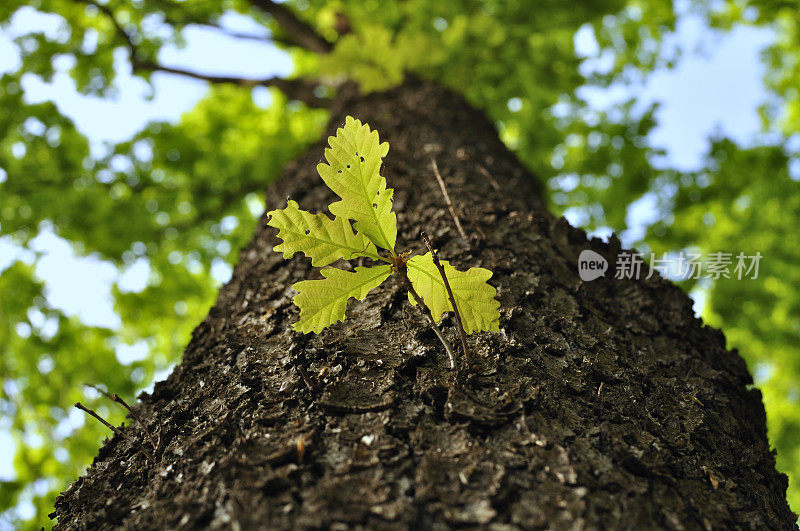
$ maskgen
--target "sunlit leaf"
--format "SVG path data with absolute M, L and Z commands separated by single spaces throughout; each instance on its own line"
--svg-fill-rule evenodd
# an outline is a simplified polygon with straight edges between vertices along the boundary
M 499 331 L 499 303 L 495 298 L 497 290 L 487 282 L 493 273 L 485 268 L 474 267 L 464 271 L 457 270 L 445 260 L 441 260 L 464 326 L 466 333 L 470 334 L 477 331 Z M 443 281 L 430 253 L 424 255 L 414 256 L 407 262 L 408 276 L 414 288 L 430 309 L 435 319 L 440 320 L 444 312 L 453 310 Z M 413 298 L 409 297 L 413 305 Z
M 354 232 L 348 220 L 341 217 L 330 218 L 323 214 L 313 214 L 299 209 L 298 204 L 290 199 L 286 208 L 275 210 L 268 213 L 270 219 L 268 225 L 279 229 L 278 237 L 283 240 L 282 244 L 274 247 L 275 252 L 283 252 L 285 259 L 289 259 L 297 252 L 301 252 L 312 259 L 312 265 L 321 267 L 340 259 L 351 259 L 357 257 L 379 258 L 374 244 L 362 234 Z
M 334 268 L 326 268 L 321 271 L 324 278 L 320 280 L 308 280 L 297 282 L 293 287 L 299 293 L 292 299 L 300 309 L 300 319 L 294 326 L 295 330 L 306 333 L 311 332 L 320 332 L 324 328 L 336 322 L 344 320 L 347 301 L 352 297 L 361 300 L 365 298 L 369 291 L 378 286 L 391 275 L 391 264 L 372 267 L 357 267 L 353 273 Z
M 323 180 L 341 199 L 328 207 L 334 215 L 354 220 L 355 229 L 369 237 L 376 245 L 393 251 L 397 235 L 396 216 L 392 209 L 392 201 L 393 189 L 386 189 L 386 179 L 380 175 L 382 159 L 390 149 L 388 143 L 379 143 L 378 132 L 370 130 L 369 126 L 348 116 L 344 127 L 338 129 L 336 136 L 328 137 L 330 147 L 325 149 L 325 157 L 328 163 L 321 163 L 316 167 Z

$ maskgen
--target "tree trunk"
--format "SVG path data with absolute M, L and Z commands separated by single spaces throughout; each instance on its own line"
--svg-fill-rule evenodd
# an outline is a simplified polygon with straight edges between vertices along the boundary
M 398 283 L 391 281 L 348 308 L 348 319 L 318 334 L 301 335 L 290 330 L 298 312 L 292 303 L 292 283 L 318 275 L 301 254 L 287 261 L 274 251 L 275 231 L 262 222 L 207 318 L 196 328 L 179 367 L 136 407 L 160 445 L 153 459 L 144 455 L 148 442 L 138 424 L 123 429 L 135 441 L 115 436 L 101 448 L 90 470 L 58 498 L 55 514 L 60 528 L 128 527 L 133 529 L 214 527 L 253 528 L 337 527 L 421 528 L 496 524 L 495 528 L 789 528 L 795 520 L 785 501 L 787 478 L 777 472 L 767 440 L 762 399 L 738 353 L 726 349 L 723 335 L 694 318 L 691 301 L 679 288 L 655 275 L 647 280 L 579 280 L 576 257 L 591 248 L 615 264 L 620 242 L 602 243 L 547 213 L 538 183 L 504 146 L 489 120 L 448 90 L 413 80 L 387 93 L 342 96 L 333 107 L 329 134 L 350 114 L 370 124 L 391 146 L 382 171 L 395 193 L 400 248 L 425 251 L 418 232 L 428 230 L 441 254 L 459 268 L 482 266 L 491 269 L 501 305 L 501 332 L 470 336 L 469 344 L 480 360 L 466 394 L 453 388 L 443 348 Z M 288 195 L 307 210 L 320 211 L 335 199 L 314 170 L 323 155 L 324 140 L 287 167 L 268 195 L 267 210 L 284 206 Z M 435 159 L 471 241 L 460 239 L 431 168 Z M 453 344 L 458 345 L 450 317 L 444 323 Z

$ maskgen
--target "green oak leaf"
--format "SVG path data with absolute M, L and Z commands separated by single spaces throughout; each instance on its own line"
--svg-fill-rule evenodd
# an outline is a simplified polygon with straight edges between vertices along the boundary
M 380 285 L 392 273 L 392 266 L 387 264 L 371 267 L 357 267 L 353 273 L 335 268 L 327 268 L 320 270 L 324 278 L 319 280 L 306 280 L 295 283 L 293 287 L 299 293 L 292 299 L 300 310 L 300 320 L 292 327 L 297 331 L 305 333 L 312 332 L 318 333 L 324 328 L 338 321 L 344 321 L 347 301 L 352 297 L 361 300 L 365 298 L 369 291 Z
M 298 251 L 311 258 L 313 266 L 326 266 L 338 260 L 365 257 L 389 263 L 373 267 L 357 267 L 353 272 L 332 268 L 322 269 L 323 279 L 301 281 L 293 285 L 298 293 L 293 300 L 300 310 L 300 319 L 294 326 L 295 331 L 318 333 L 331 324 L 344 320 L 347 301 L 352 297 L 363 300 L 370 290 L 378 286 L 395 271 L 401 260 L 394 251 L 397 233 L 396 216 L 392 209 L 393 190 L 386 187 L 386 181 L 380 174 L 382 159 L 388 152 L 388 143 L 380 143 L 378 133 L 349 115 L 344 124 L 328 141 L 330 147 L 325 149 L 325 162 L 316 166 L 322 179 L 341 199 L 328 206 L 334 218 L 301 210 L 296 202 L 290 200 L 285 208 L 269 212 L 268 225 L 278 229 L 278 237 L 283 242 L 273 248 L 289 259 Z M 459 272 L 446 261 L 442 261 L 454 294 L 465 332 L 499 331 L 499 302 L 495 299 L 496 289 L 486 282 L 493 274 L 482 267 Z M 442 278 L 429 253 L 407 260 L 406 273 L 413 286 L 429 307 L 435 319 L 440 321 L 443 313 L 452 310 Z M 378 247 L 390 250 L 391 258 L 378 255 Z
M 375 245 L 363 234 L 354 232 L 349 220 L 338 216 L 332 219 L 322 213 L 314 214 L 301 210 L 296 202 L 289 200 L 286 208 L 268 212 L 269 220 L 267 225 L 279 229 L 278 237 L 284 242 L 274 247 L 275 251 L 284 253 L 284 258 L 289 259 L 297 252 L 301 252 L 311 259 L 313 266 L 326 266 L 341 258 L 348 259 L 364 257 L 380 260 Z
M 386 189 L 386 179 L 380 175 L 381 159 L 388 153 L 389 143 L 380 143 L 377 131 L 371 131 L 367 124 L 362 124 L 360 120 L 347 116 L 345 126 L 338 129 L 336 135 L 328 138 L 330 147 L 325 149 L 325 158 L 328 162 L 318 164 L 317 169 L 322 179 L 341 199 L 328 207 L 335 216 L 355 220 L 355 229 L 366 236 L 379 247 L 394 251 L 397 232 L 396 215 L 392 210 L 393 189 Z
M 461 316 L 465 332 L 471 334 L 476 331 L 499 331 L 499 310 L 500 304 L 495 298 L 497 290 L 486 282 L 492 277 L 492 272 L 484 268 L 473 267 L 465 271 L 458 271 L 445 260 L 439 260 L 443 266 Z M 407 274 L 414 288 L 423 299 L 438 322 L 444 312 L 453 310 L 440 274 L 433 261 L 431 253 L 412 257 L 407 263 Z M 410 301 L 414 305 L 414 300 L 409 296 Z

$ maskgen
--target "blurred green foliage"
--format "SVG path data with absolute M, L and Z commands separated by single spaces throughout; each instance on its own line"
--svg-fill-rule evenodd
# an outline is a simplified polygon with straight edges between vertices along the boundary
M 6 520 L 28 528 L 48 527 L 53 498 L 88 465 L 106 431 L 70 408 L 79 399 L 116 424 L 124 420 L 122 412 L 82 385 L 97 383 L 129 399 L 177 361 L 192 329 L 206 313 L 218 286 L 210 272 L 216 263 L 235 264 L 238 250 L 249 239 L 262 206 L 261 195 L 282 166 L 320 136 L 328 113 L 293 102 L 273 88 L 268 109 L 256 104 L 247 85 L 214 85 L 199 104 L 176 123 L 152 123 L 133 138 L 101 154 L 93 153 L 85 136 L 51 103 L 29 104 L 22 88 L 22 75 L 51 80 L 55 64 L 66 64 L 78 92 L 109 97 L 115 93 L 115 57 L 131 46 L 107 14 L 135 41 L 139 61 L 157 61 L 163 46 L 183 43 L 182 30 L 192 24 L 215 27 L 224 11 L 237 11 L 268 27 L 281 42 L 286 35 L 273 19 L 243 0 L 208 1 L 148 0 L 7 0 L 0 5 L 0 23 L 7 26 L 18 9 L 28 6 L 60 16 L 61 29 L 55 34 L 34 31 L 17 39 L 22 65 L 0 81 L 0 236 L 24 248 L 46 229 L 69 241 L 77 253 L 110 262 L 122 272 L 144 262 L 150 274 L 143 290 L 114 289 L 114 307 L 122 322 L 116 330 L 89 326 L 51 306 L 30 261 L 19 260 L 0 273 L 0 412 L 0 429 L 9 431 L 16 442 L 15 479 L 0 483 L 0 510 Z M 777 41 L 765 54 L 772 96 L 762 109 L 765 130 L 772 132 L 772 145 L 742 147 L 725 138 L 713 138 L 702 170 L 685 172 L 654 163 L 660 152 L 648 143 L 647 134 L 657 125 L 655 108 L 639 111 L 628 101 L 604 113 L 593 109 L 578 94 L 581 86 L 603 87 L 642 78 L 679 60 L 680 52 L 666 47 L 663 39 L 676 29 L 676 8 L 668 0 L 605 0 L 572 2 L 513 0 L 334 0 L 327 2 L 297 0 L 287 4 L 336 46 L 324 56 L 290 46 L 296 76 L 322 80 L 330 94 L 342 80 L 356 80 L 365 92 L 393 86 L 409 71 L 457 89 L 496 121 L 504 140 L 533 172 L 549 184 L 553 209 L 579 211 L 585 228 L 625 230 L 628 206 L 644 197 L 654 197 L 659 219 L 636 245 L 655 252 L 688 250 L 761 252 L 764 257 L 757 281 L 726 280 L 685 286 L 705 299 L 704 318 L 725 331 L 731 347 L 740 348 L 764 393 L 771 442 L 778 450 L 778 468 L 790 475 L 790 504 L 800 509 L 800 297 L 800 237 L 796 227 L 800 216 L 800 184 L 788 172 L 798 156 L 787 147 L 800 132 L 800 4 L 795 0 L 692 2 L 687 9 L 723 32 L 741 23 L 774 27 Z M 607 67 L 587 74 L 575 49 L 575 33 L 582 28 L 592 34 Z M 144 343 L 148 354 L 138 361 L 117 360 L 119 346 Z M 20 520 L 20 504 L 33 504 L 34 518 Z

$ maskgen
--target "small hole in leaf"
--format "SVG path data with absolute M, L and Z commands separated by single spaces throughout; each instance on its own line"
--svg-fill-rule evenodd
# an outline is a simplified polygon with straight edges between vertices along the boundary
M 379 196 L 380 195 L 380 191 L 377 191 L 376 194 L 376 196 Z
M 365 161 L 364 157 L 360 157 L 361 162 L 364 163 Z
M 351 167 L 348 163 L 348 165 L 346 165 L 347 170 L 348 169 Z
M 377 209 L 378 207 L 379 206 L 375 203 L 373 203 L 372 206 Z
M 342 172 L 342 170 L 338 170 L 338 173 L 341 174 Z
M 310 230 L 309 229 L 305 229 L 305 234 L 308 235 L 310 234 Z

